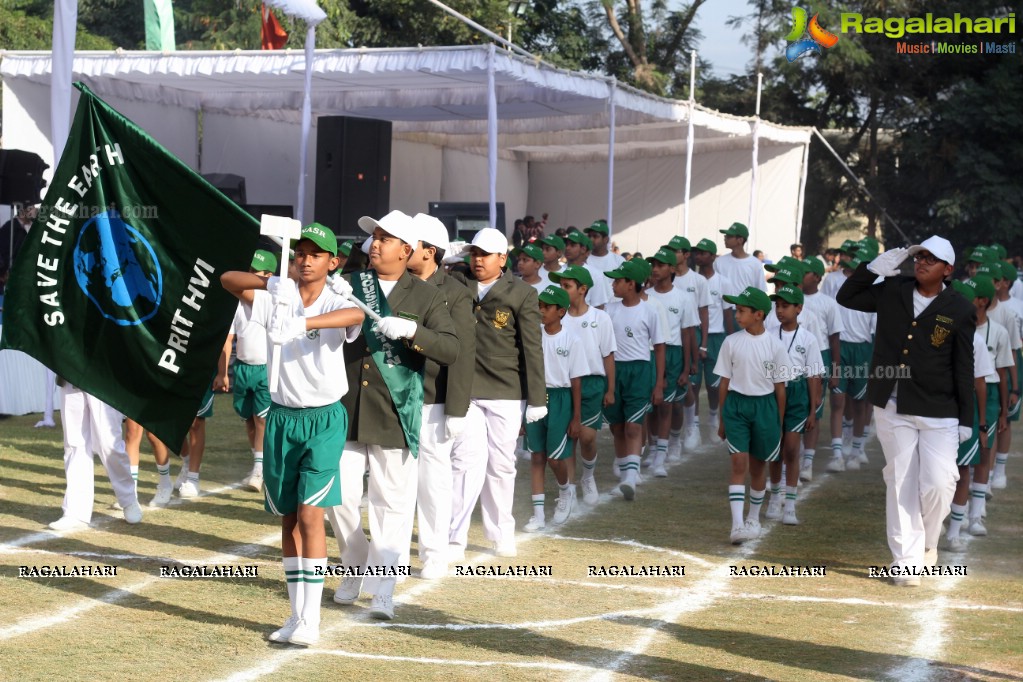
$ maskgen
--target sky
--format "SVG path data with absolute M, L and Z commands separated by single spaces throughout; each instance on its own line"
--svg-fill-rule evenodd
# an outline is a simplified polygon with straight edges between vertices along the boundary
M 712 62 L 714 75 L 722 77 L 744 73 L 747 65 L 753 58 L 751 47 L 740 42 L 742 31 L 730 29 L 725 23 L 730 16 L 743 16 L 751 11 L 746 0 L 709 0 L 697 10 L 696 21 L 697 26 L 704 36 L 698 48 L 698 56 L 702 59 Z

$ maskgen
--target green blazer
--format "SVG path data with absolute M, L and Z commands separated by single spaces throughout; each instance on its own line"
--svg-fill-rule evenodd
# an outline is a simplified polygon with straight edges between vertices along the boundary
M 469 289 L 457 280 L 448 275 L 442 266 L 425 281 L 441 290 L 447 302 L 448 310 L 454 325 L 460 347 L 456 361 L 446 367 L 427 358 L 424 377 L 425 404 L 444 403 L 446 416 L 465 417 L 469 403 L 475 369 L 476 341 L 476 320 L 473 314 L 472 299 Z
M 389 392 L 368 348 L 364 335 L 360 335 L 354 342 L 345 346 L 344 352 L 349 391 L 341 398 L 349 419 L 348 440 L 377 445 L 388 448 L 408 448 Z M 415 319 L 418 327 L 414 339 L 404 341 L 415 353 L 416 364 L 411 365 L 414 370 L 422 371 L 428 358 L 442 365 L 449 365 L 455 361 L 459 352 L 459 343 L 443 293 L 438 289 L 404 272 L 387 298 L 392 315 Z
M 472 397 L 480 399 L 525 399 L 530 406 L 546 406 L 546 388 L 541 333 L 542 324 L 538 304 L 538 294 L 533 287 L 514 278 L 510 272 L 505 271 L 480 302 L 474 281 L 470 289 L 476 321 L 476 344 L 475 375 L 472 386 Z

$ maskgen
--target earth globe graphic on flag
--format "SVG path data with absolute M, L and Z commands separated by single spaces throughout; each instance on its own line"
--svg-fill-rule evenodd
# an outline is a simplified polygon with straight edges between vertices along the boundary
M 116 210 L 108 210 L 88 220 L 79 233 L 73 255 L 75 276 L 78 284 L 88 298 L 106 318 L 122 326 L 133 326 L 141 324 L 157 313 L 162 295 L 162 271 L 154 250 L 140 232 L 124 221 Z

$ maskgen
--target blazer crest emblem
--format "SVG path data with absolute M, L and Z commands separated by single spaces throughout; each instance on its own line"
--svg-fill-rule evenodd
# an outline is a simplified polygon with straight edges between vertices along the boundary
M 493 321 L 494 328 L 503 329 L 508 323 L 510 316 L 510 311 L 496 310 Z
M 951 330 L 936 324 L 930 339 L 932 346 L 939 347 L 945 342 Z

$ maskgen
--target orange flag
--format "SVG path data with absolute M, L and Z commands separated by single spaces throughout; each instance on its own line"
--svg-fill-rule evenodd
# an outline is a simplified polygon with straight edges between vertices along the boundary
M 280 49 L 286 44 L 288 36 L 287 32 L 283 28 L 277 20 L 273 12 L 263 3 L 261 15 L 261 48 L 265 50 Z

